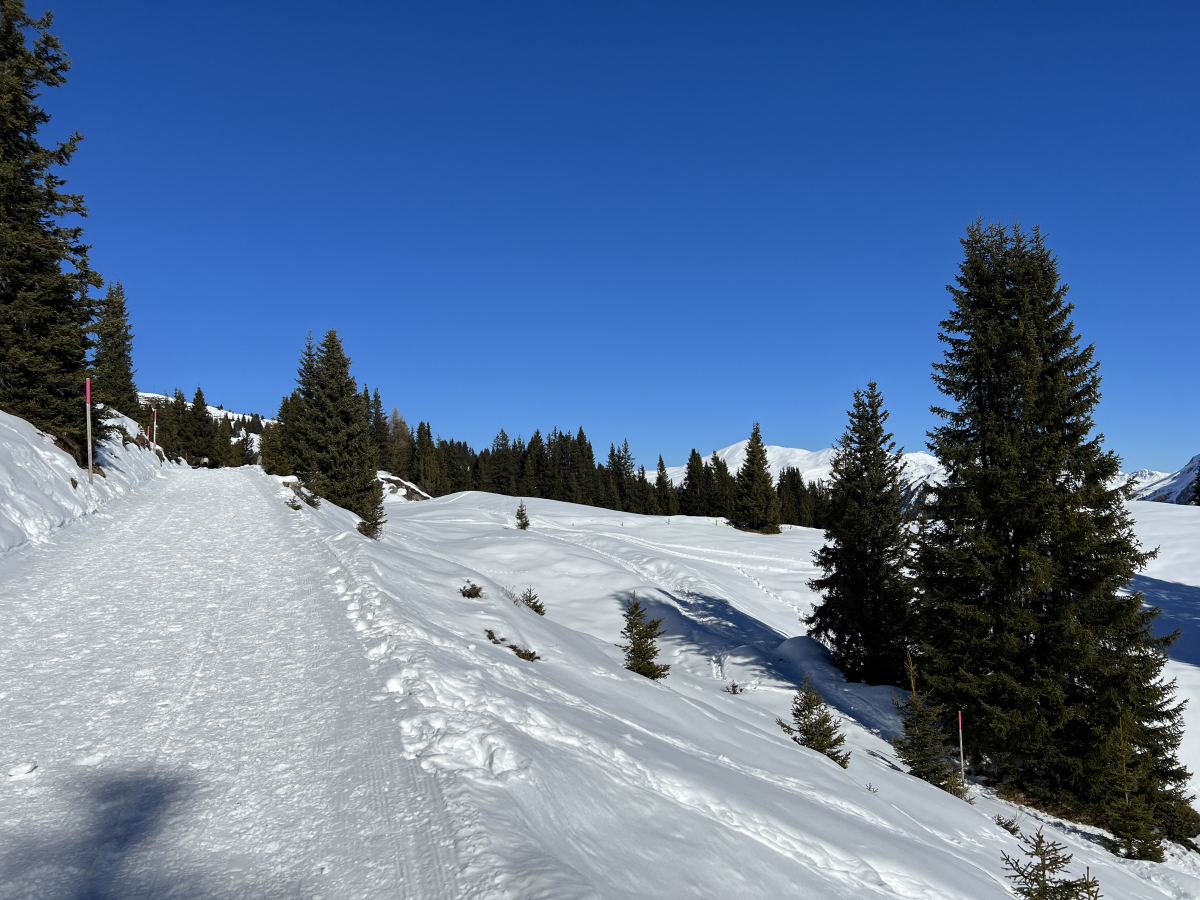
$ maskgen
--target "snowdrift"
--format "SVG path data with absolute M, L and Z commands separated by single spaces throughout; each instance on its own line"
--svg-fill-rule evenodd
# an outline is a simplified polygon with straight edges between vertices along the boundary
M 1016 808 L 977 788 L 973 807 L 904 774 L 886 739 L 897 728 L 889 689 L 846 683 L 798 620 L 814 600 L 804 583 L 815 573 L 809 557 L 822 535 L 794 527 L 775 537 L 740 533 L 713 519 L 644 517 L 542 500 L 526 500 L 532 524 L 528 532 L 515 529 L 516 499 L 474 492 L 391 506 L 382 543 L 365 542 L 352 530 L 356 518 L 328 505 L 296 512 L 301 527 L 321 534 L 355 584 L 341 599 L 372 665 L 380 703 L 402 734 L 406 757 L 457 782 L 452 816 L 470 825 L 463 839 L 480 848 L 470 871 L 481 896 L 571 898 L 782 896 L 948 898 L 1009 898 L 1000 853 L 1017 853 L 1016 840 L 992 821 L 994 813 L 1018 814 L 1026 831 L 1044 824 L 1076 854 L 1073 871 L 1089 866 L 1109 898 L 1200 897 L 1200 857 L 1174 850 L 1165 865 L 1117 860 L 1098 847 L 1096 831 Z M 806 672 L 841 714 L 853 754 L 848 770 L 787 740 L 775 724 Z M 673 665 L 668 680 L 656 684 L 623 670 L 619 647 L 622 607 L 634 591 L 668 630 L 661 661 Z M 511 602 L 504 589 L 531 585 L 548 607 L 545 618 Z M 1171 663 L 1186 693 L 1197 689 L 1195 666 Z M 485 588 L 482 599 L 466 599 L 458 591 L 468 580 Z M 532 650 L 541 658 L 528 663 L 514 656 L 511 645 Z M 746 690 L 735 695 L 726 690 L 734 679 Z
M 113 499 L 123 496 L 139 485 L 176 467 L 161 461 L 154 453 L 120 437 L 120 433 L 95 444 L 94 459 L 105 472 L 94 476 L 92 485 L 88 484 L 87 472 L 77 466 L 70 455 L 56 447 L 52 436 L 40 431 L 24 420 L 0 411 L 0 555 L 30 541 L 44 541 L 58 528 L 98 509 Z M 111 412 L 108 420 L 128 435 L 137 435 L 138 427 L 134 420 Z

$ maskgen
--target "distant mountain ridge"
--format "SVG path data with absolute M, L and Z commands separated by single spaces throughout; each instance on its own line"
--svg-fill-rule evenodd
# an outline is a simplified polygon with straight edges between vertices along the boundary
M 1121 483 L 1134 482 L 1136 500 L 1182 504 L 1190 503 L 1193 485 L 1200 467 L 1200 453 L 1179 471 L 1172 473 L 1144 470 L 1117 475 Z M 811 451 L 767 444 L 768 469 L 777 483 L 779 475 L 787 467 L 797 468 L 806 482 L 829 479 L 834 448 Z M 945 470 L 934 456 L 924 451 L 903 454 L 907 493 L 911 494 L 926 484 L 941 482 Z M 744 440 L 715 452 L 735 475 L 745 459 L 748 440 Z M 686 472 L 686 465 L 667 467 L 666 472 L 673 484 L 682 485 Z

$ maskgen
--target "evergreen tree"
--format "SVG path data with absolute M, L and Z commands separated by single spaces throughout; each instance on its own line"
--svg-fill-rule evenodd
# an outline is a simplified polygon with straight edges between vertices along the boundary
M 808 528 L 816 527 L 814 512 L 814 497 L 798 469 L 788 466 L 780 474 L 777 488 L 780 504 L 780 518 L 783 523 Z
M 659 514 L 667 516 L 678 515 L 680 511 L 679 498 L 678 492 L 668 477 L 663 459 L 660 454 L 658 461 L 657 475 L 654 492 L 657 502 Z
M 947 471 L 945 481 L 927 491 L 919 550 L 919 615 L 925 671 L 933 701 L 964 710 L 974 725 L 965 736 L 973 766 L 992 781 L 1040 801 L 1065 805 L 1079 815 L 1111 809 L 1114 798 L 1125 794 L 1094 778 L 1115 730 L 1153 761 L 1139 772 L 1129 796 L 1141 798 L 1161 833 L 1178 840 L 1200 833 L 1200 818 L 1182 796 L 1188 775 L 1178 760 L 1181 706 L 1171 702 L 1174 687 L 1160 678 L 1172 637 L 1153 634 L 1154 617 L 1140 593 L 1121 593 L 1148 558 L 1137 543 L 1126 503 L 1132 488 L 1111 486 L 1121 463 L 1093 432 L 1100 380 L 1092 346 L 1081 348 L 1054 258 L 1040 233 L 977 222 L 968 228 L 951 314 L 942 324 L 945 360 L 935 365 L 935 382 L 953 405 L 933 410 L 944 422 L 930 434 L 930 445 Z
M 296 377 L 297 387 L 290 396 L 285 408 L 281 405 L 279 419 L 283 427 L 281 451 L 296 475 L 313 490 L 319 492 L 315 484 L 320 478 L 319 447 L 321 440 L 316 420 L 323 403 L 320 397 L 317 371 L 318 357 L 317 348 L 309 331 L 306 338 Z
M 517 528 L 520 530 L 528 530 L 530 523 L 524 501 L 522 500 L 517 509 L 516 516 Z
M 734 519 L 734 508 L 737 491 L 737 482 L 730 472 L 726 463 L 714 452 L 708 464 L 708 481 L 706 490 L 709 500 L 709 516 Z
M 388 428 L 389 436 L 389 461 L 388 469 L 394 474 L 406 480 L 414 480 L 411 472 L 414 440 L 412 432 L 397 407 L 393 407 Z
M 140 411 L 137 389 L 133 379 L 135 371 L 132 366 L 132 334 L 129 327 L 125 294 L 122 283 L 119 281 L 109 287 L 98 308 L 98 317 L 93 326 L 96 351 L 90 367 L 90 374 L 93 380 L 93 398 L 111 408 L 134 418 Z
M 830 646 L 834 661 L 850 681 L 865 680 L 869 684 L 896 683 L 902 675 L 910 634 L 910 608 L 913 591 L 907 568 L 910 562 L 910 516 L 904 505 L 902 449 L 897 449 L 890 433 L 884 431 L 888 416 L 875 382 L 870 382 L 866 392 L 856 388 L 847 428 L 839 440 L 832 462 L 830 490 L 831 515 L 825 531 L 825 545 L 813 556 L 823 575 L 808 583 L 823 599 L 805 619 L 812 636 Z
M 690 516 L 710 516 L 707 489 L 710 474 L 706 471 L 704 462 L 697 450 L 693 448 L 686 467 L 684 482 L 679 495 L 679 507 L 682 514 Z
M 370 427 L 372 441 L 374 445 L 376 454 L 376 465 L 378 469 L 390 470 L 391 462 L 391 438 L 388 419 L 384 412 L 383 406 L 379 390 L 375 388 L 372 398 Z
M 294 475 L 293 465 L 283 449 L 283 424 L 265 424 L 260 437 L 259 451 L 261 458 L 261 463 L 266 473 L 274 475 Z
M 805 675 L 803 684 L 793 699 L 792 710 L 793 723 L 789 725 L 781 719 L 776 720 L 779 727 L 799 745 L 822 753 L 842 767 L 847 768 L 851 752 L 841 752 L 846 737 L 840 732 L 840 727 L 826 706 L 820 693 L 810 682 L 809 676 Z
M 1004 868 L 1013 873 L 1005 877 L 1014 882 L 1015 894 L 1023 900 L 1101 900 L 1098 881 L 1088 873 L 1083 878 L 1070 879 L 1059 876 L 1072 861 L 1073 855 L 1065 853 L 1065 846 L 1045 838 L 1040 827 L 1033 839 L 1022 835 L 1018 838 L 1031 861 L 1025 862 L 1002 853 Z
M 208 459 L 208 464 L 212 464 L 215 456 L 215 424 L 208 412 L 208 406 L 202 390 L 198 385 L 188 409 L 185 422 L 180 426 L 185 446 L 184 453 L 192 465 L 199 465 Z
M 432 434 L 431 426 L 425 422 L 419 422 L 415 439 L 412 478 L 419 488 L 432 496 L 441 496 L 440 486 L 442 477 L 440 458 Z
M 946 708 L 932 704 L 917 688 L 915 665 L 910 655 L 907 660 L 907 671 L 911 692 L 905 697 L 893 696 L 893 704 L 903 724 L 903 734 L 893 738 L 893 745 L 899 758 L 908 765 L 910 774 L 957 796 L 963 796 L 965 789 L 959 773 L 949 759 L 953 749 L 945 724 Z
M 744 462 L 737 476 L 737 490 L 733 520 L 741 528 L 769 533 L 778 533 L 780 521 L 780 506 L 769 469 L 766 449 L 762 440 L 759 423 L 753 426 Z
M 659 653 L 657 639 L 666 633 L 661 627 L 662 618 L 647 620 L 645 610 L 638 599 L 635 592 L 625 610 L 625 625 L 621 633 L 626 642 L 621 648 L 625 654 L 625 668 L 652 680 L 657 680 L 667 677 L 671 665 L 658 664 L 654 661 Z
M 382 485 L 376 477 L 374 448 L 370 435 L 367 403 L 358 391 L 356 382 L 350 371 L 351 360 L 346 355 L 336 331 L 331 329 L 319 344 L 314 367 L 316 405 L 310 411 L 317 475 L 308 482 L 310 489 L 319 496 L 360 516 L 369 528 L 377 529 L 382 522 Z
M 87 216 L 82 195 L 64 193 L 56 170 L 68 164 L 83 136 L 77 133 L 49 148 L 39 143 L 38 133 L 50 117 L 36 102 L 43 88 L 63 86 L 70 63 L 57 38 L 49 32 L 53 18 L 49 12 L 35 19 L 27 14 L 22 0 L 0 0 L 0 287 L 0 408 L 57 436 L 83 466 L 87 461 L 86 432 L 83 402 L 89 341 L 87 335 L 93 311 L 87 288 L 101 286 L 103 280 L 91 270 L 81 227 L 62 225 L 65 215 Z

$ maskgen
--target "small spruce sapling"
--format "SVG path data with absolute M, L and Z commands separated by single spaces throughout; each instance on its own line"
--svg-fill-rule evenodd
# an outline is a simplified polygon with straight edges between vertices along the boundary
M 843 768 L 847 768 L 851 752 L 840 752 L 846 737 L 840 733 L 840 727 L 826 706 L 820 693 L 810 682 L 810 677 L 806 675 L 803 684 L 793 699 L 792 710 L 793 726 L 780 719 L 775 720 L 779 727 L 799 745 L 824 754 Z
M 528 608 L 540 616 L 545 616 L 545 606 L 539 599 L 537 594 L 530 585 L 518 597 L 519 601 Z
M 1090 875 L 1090 869 L 1083 878 L 1075 879 L 1062 878 L 1058 875 L 1069 865 L 1073 857 L 1065 852 L 1065 845 L 1046 839 L 1040 827 L 1034 837 L 1018 836 L 1025 854 L 1031 858 L 1027 863 L 1002 853 L 1004 868 L 1013 874 L 1005 876 L 1013 882 L 1016 895 L 1024 900 L 1100 900 L 1098 880 Z
M 483 596 L 483 587 L 468 580 L 464 586 L 459 589 L 460 593 L 464 598 L 473 599 L 477 599 Z
M 931 703 L 926 696 L 917 690 L 915 664 L 909 654 L 906 667 L 910 682 L 911 693 L 903 698 L 898 694 L 893 696 L 893 704 L 902 721 L 904 732 L 892 740 L 898 757 L 908 765 L 910 774 L 961 798 L 964 793 L 961 777 L 949 758 L 953 749 L 944 726 L 945 708 Z
M 667 677 L 670 666 L 654 662 L 659 652 L 656 640 L 666 632 L 661 628 L 662 618 L 647 620 L 645 611 L 634 592 L 625 612 L 625 626 L 621 634 L 628 642 L 620 647 L 625 652 L 625 668 L 631 671 L 653 680 L 658 680 Z
M 519 504 L 516 515 L 517 526 L 519 530 L 528 530 L 530 523 L 523 499 Z

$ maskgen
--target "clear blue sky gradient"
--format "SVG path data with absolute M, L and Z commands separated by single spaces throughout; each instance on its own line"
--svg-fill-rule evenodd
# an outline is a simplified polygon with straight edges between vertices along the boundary
M 359 378 L 434 432 L 486 446 L 501 426 L 513 434 L 583 426 L 601 450 L 626 436 L 639 462 L 681 464 L 693 445 L 705 453 L 745 437 L 757 419 L 768 442 L 817 450 L 838 437 L 854 386 L 878 380 L 906 449 L 922 449 L 937 395 L 929 379 L 965 224 L 977 216 L 1042 225 L 1071 289 L 1080 334 L 1096 345 L 1105 385 L 1097 423 L 1128 468 L 1176 469 L 1200 449 L 1196 356 L 1200 105 L 1200 8 L 1197 4 L 399 3 L 179 3 L 72 0 L 55 4 L 57 30 L 74 62 L 69 85 L 46 95 L 53 137 L 78 129 L 87 136 L 65 176 L 89 201 L 94 264 L 109 279 L 123 279 L 130 298 L 139 386 L 150 391 L 203 386 L 212 404 L 269 414 L 290 388 L 305 332 L 338 328 Z

